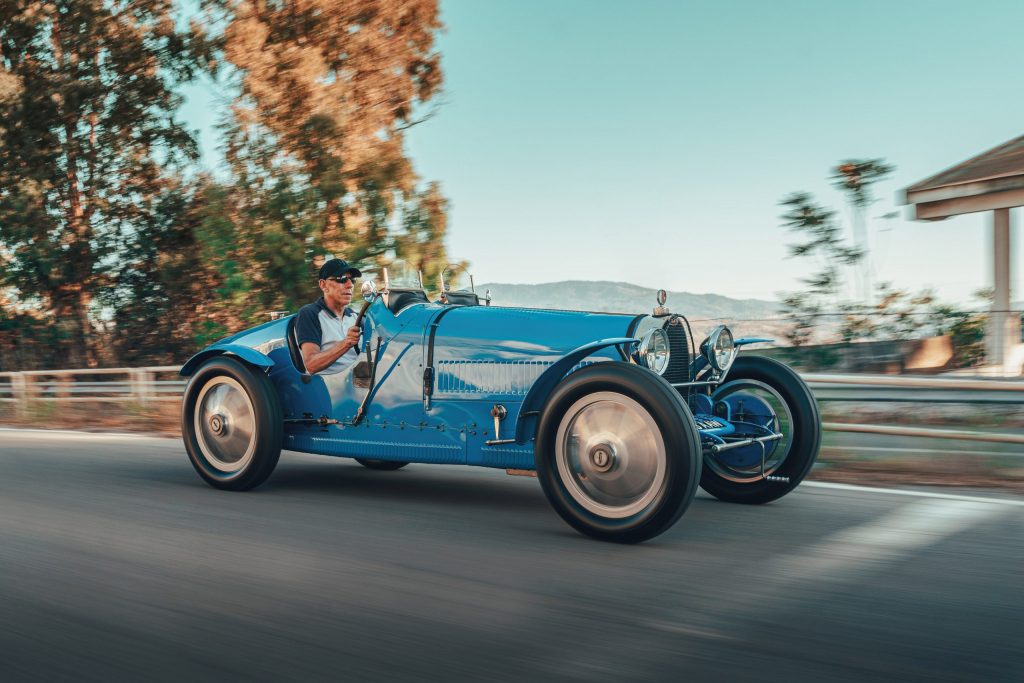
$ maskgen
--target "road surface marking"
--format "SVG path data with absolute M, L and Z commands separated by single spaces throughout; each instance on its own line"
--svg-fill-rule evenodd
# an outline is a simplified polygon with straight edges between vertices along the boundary
M 788 554 L 775 562 L 774 573 L 787 582 L 812 580 L 829 581 L 846 580 L 896 561 L 989 519 L 1007 513 L 1004 507 L 988 501 L 946 500 L 931 499 L 910 503 L 868 523 L 841 531 L 820 542 L 794 554 Z
M 923 491 L 908 489 L 896 489 L 817 481 L 805 481 L 799 487 L 817 488 L 856 492 L 878 493 L 947 500 L 987 503 L 1024 507 L 1024 499 L 989 498 L 982 496 L 974 496 L 928 491 Z

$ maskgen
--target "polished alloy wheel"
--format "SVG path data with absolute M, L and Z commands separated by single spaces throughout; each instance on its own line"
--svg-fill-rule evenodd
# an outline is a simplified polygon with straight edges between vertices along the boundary
M 758 480 L 777 471 L 785 462 L 793 442 L 793 419 L 788 405 L 776 389 L 761 381 L 750 379 L 738 379 L 721 385 L 713 394 L 711 399 L 716 403 L 736 394 L 743 394 L 749 407 L 744 409 L 743 398 L 736 397 L 738 409 L 733 412 L 731 419 L 741 433 L 744 423 L 753 424 L 784 435 L 779 441 L 770 443 L 765 447 L 763 468 L 759 457 L 755 462 L 740 466 L 730 462 L 730 456 L 741 450 L 725 451 L 718 455 L 705 455 L 705 462 L 712 471 L 727 480 L 740 483 Z M 761 447 L 752 445 L 742 448 L 753 450 Z M 770 414 L 764 413 L 765 406 Z
M 645 509 L 660 494 L 666 479 L 666 448 L 660 430 L 649 412 L 633 399 L 615 392 L 596 392 L 579 399 L 569 407 L 561 421 L 556 436 L 556 462 L 560 478 L 575 501 L 589 512 L 609 518 L 625 518 Z
M 242 470 L 252 459 L 256 448 L 255 411 L 250 397 L 238 381 L 229 376 L 215 376 L 203 386 L 197 398 L 194 419 L 195 434 L 199 445 L 211 466 L 223 473 L 230 474 Z

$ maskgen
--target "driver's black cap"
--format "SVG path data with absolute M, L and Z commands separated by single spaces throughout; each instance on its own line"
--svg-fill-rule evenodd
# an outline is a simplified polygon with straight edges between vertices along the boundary
M 341 259 L 332 259 L 325 262 L 321 267 L 318 274 L 318 279 L 325 279 L 333 277 L 340 277 L 347 274 L 353 275 L 356 277 L 361 277 L 361 272 L 346 261 Z

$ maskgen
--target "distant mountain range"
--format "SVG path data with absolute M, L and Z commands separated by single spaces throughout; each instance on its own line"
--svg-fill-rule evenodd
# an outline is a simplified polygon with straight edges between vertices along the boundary
M 477 285 L 476 290 L 481 297 L 489 289 L 493 305 L 603 312 L 650 313 L 656 305 L 656 290 L 627 283 L 602 281 L 565 281 L 533 285 L 494 283 Z M 715 294 L 697 294 L 686 292 L 668 292 L 666 306 L 674 313 L 682 314 L 690 320 L 696 335 L 721 323 L 729 324 L 737 334 L 747 336 L 769 336 L 778 339 L 783 326 L 778 302 L 756 299 L 735 299 Z

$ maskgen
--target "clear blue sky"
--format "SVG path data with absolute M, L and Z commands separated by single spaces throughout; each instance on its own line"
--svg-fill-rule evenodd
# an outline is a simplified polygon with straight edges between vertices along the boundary
M 785 256 L 789 235 L 779 227 L 779 198 L 798 189 L 812 192 L 849 222 L 841 196 L 826 181 L 829 170 L 841 158 L 884 157 L 898 167 L 892 179 L 879 185 L 871 217 L 899 209 L 900 219 L 871 221 L 871 258 L 876 280 L 915 290 L 931 285 L 947 300 L 967 301 L 973 291 L 990 283 L 988 215 L 978 214 L 930 224 L 909 221 L 907 208 L 895 206 L 897 190 L 1024 132 L 1024 74 L 1020 44 L 1024 2 L 867 1 L 732 2 L 561 0 L 440 0 L 446 31 L 440 38 L 446 86 L 435 116 L 409 132 L 408 149 L 423 180 L 439 180 L 451 202 L 449 252 L 470 261 L 477 282 L 537 283 L 568 279 L 611 279 L 667 289 L 769 299 L 795 287 L 814 265 Z M 190 88 L 186 119 L 201 130 L 206 164 L 217 165 L 216 137 L 211 129 L 219 106 L 208 86 Z M 1015 229 L 1015 299 L 1024 298 L 1019 227 Z

